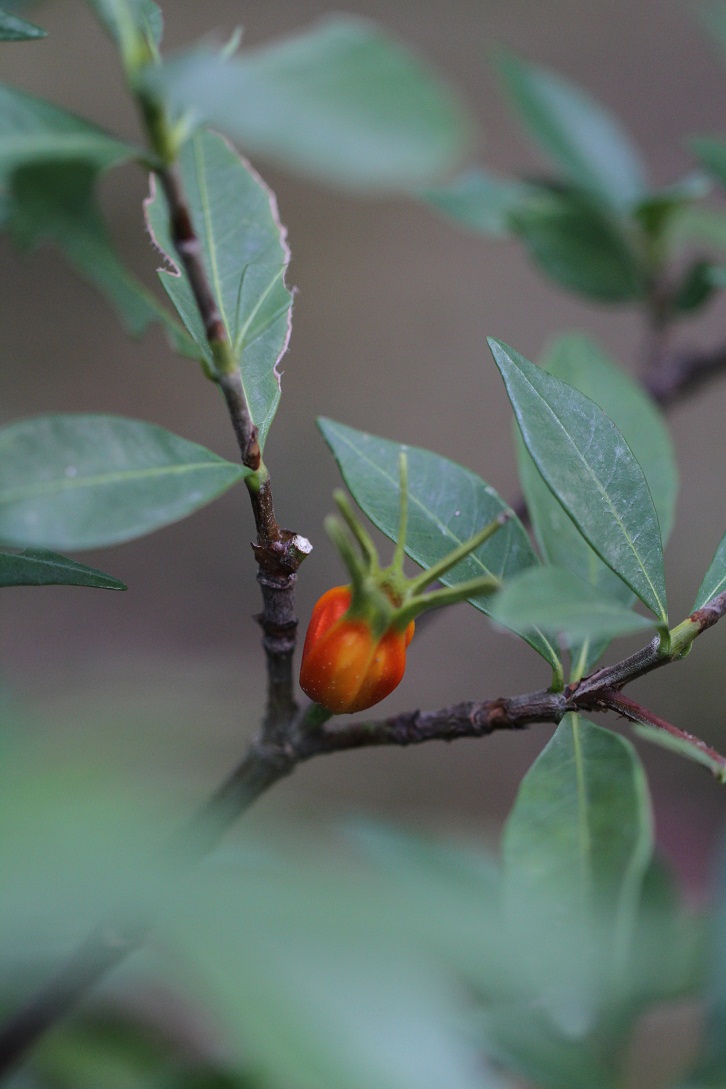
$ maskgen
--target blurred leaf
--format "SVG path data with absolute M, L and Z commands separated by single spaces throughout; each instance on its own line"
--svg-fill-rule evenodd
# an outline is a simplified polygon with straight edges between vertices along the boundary
M 671 440 L 660 412 L 642 388 L 623 371 L 591 339 L 579 334 L 561 336 L 549 347 L 542 365 L 547 371 L 595 401 L 617 426 L 643 469 L 653 499 L 664 541 L 668 538 L 673 524 L 678 477 Z M 604 564 L 584 539 L 542 478 L 520 438 L 517 445 L 520 480 L 537 539 L 544 558 L 550 563 L 570 570 L 604 594 L 625 604 L 631 603 L 632 594 L 628 586 Z M 589 672 L 606 647 L 606 642 L 589 643 L 575 653 L 583 672 Z
M 4 738 L 0 796 L 0 914 L 2 935 L 0 973 L 7 988 L 17 979 L 18 988 L 32 993 L 37 972 L 47 975 L 49 960 L 55 965 L 104 920 L 122 928 L 127 921 L 145 914 L 169 893 L 169 873 L 160 856 L 154 857 L 163 833 L 161 790 L 155 795 L 153 811 L 147 805 L 138 786 L 133 790 L 110 778 L 107 770 L 92 766 L 44 766 L 43 750 L 15 747 L 9 751 Z
M 511 977 L 508 949 L 502 948 L 501 877 L 499 864 L 480 849 L 435 840 L 379 821 L 357 820 L 348 827 L 349 834 L 380 876 L 379 885 L 390 895 L 391 913 L 405 930 L 404 938 L 451 967 L 479 993 L 499 995 L 517 985 Z M 383 919 L 383 912 L 379 907 L 378 918 Z
M 79 1017 L 60 1027 L 34 1051 L 33 1064 L 48 1077 L 53 1089 L 155 1089 L 262 1089 L 260 1083 L 205 1059 L 201 1054 L 204 1045 L 189 1039 L 188 1025 L 184 1015 L 176 1021 L 163 1006 L 167 996 L 159 994 L 159 1009 L 144 1010 L 142 1003 L 138 1010 L 113 1009 Z M 172 1002 L 185 1002 L 174 994 Z M 147 1022 L 141 1019 L 146 1012 Z
M 505 828 L 503 845 L 506 918 L 509 922 L 508 939 L 517 953 L 517 969 L 530 984 L 537 1006 L 561 1033 L 583 1040 L 593 1033 L 623 988 L 629 989 L 629 972 L 644 879 L 652 854 L 652 820 L 645 776 L 631 743 L 574 715 L 567 715 L 523 781 Z
M 155 425 L 120 417 L 96 415 L 53 415 L 22 421 L 0 428 L 0 541 L 18 547 L 65 548 L 78 550 L 116 544 L 143 535 L 180 519 L 205 505 L 243 478 L 249 471 Z
M 674 874 L 658 855 L 652 858 L 644 876 L 635 933 L 628 958 L 627 985 L 621 1001 L 630 1004 L 636 1012 L 651 1003 L 657 1003 L 697 994 L 702 984 L 704 924 L 700 916 L 682 905 Z
M 714 268 L 711 262 L 701 259 L 691 263 L 685 271 L 676 287 L 673 305 L 676 311 L 683 314 L 692 314 L 701 308 L 711 297 L 715 288 L 719 285 L 718 269 Z
M 400 500 L 399 457 L 401 450 L 407 454 L 409 507 L 406 553 L 423 568 L 431 566 L 490 522 L 507 506 L 490 485 L 469 470 L 430 451 L 385 440 L 326 419 L 319 419 L 318 425 L 337 462 L 344 480 L 361 509 L 388 538 L 395 541 L 398 532 Z M 473 554 L 442 577 L 441 583 L 454 585 L 478 576 L 491 574 L 504 582 L 539 561 L 518 518 L 513 518 Z M 556 651 L 543 636 L 523 636 L 555 669 L 559 668 L 559 658 Z M 490 615 L 491 595 L 469 599 L 474 606 L 486 615 Z
M 158 46 L 161 40 L 163 29 L 163 19 L 161 9 L 153 0 L 89 0 L 91 5 L 115 42 L 121 47 L 122 51 L 133 50 L 135 37 L 139 33 L 145 35 Z
M 671 226 L 674 219 L 693 206 L 694 202 L 708 196 L 712 188 L 712 182 L 702 171 L 691 173 L 673 185 L 651 192 L 641 200 L 634 210 L 634 215 L 651 239 L 658 241 Z
M 292 297 L 283 280 L 290 258 L 274 195 L 222 137 L 202 130 L 183 147 L 179 163 L 195 230 L 201 243 L 202 257 L 234 352 L 240 363 L 242 380 L 252 419 L 259 429 L 259 442 L 262 447 L 280 399 L 279 361 L 289 345 Z M 169 210 L 163 194 L 154 187 L 145 207 L 151 237 L 173 267 L 160 272 L 161 281 L 203 357 L 211 364 L 212 358 L 204 326 L 185 272 L 180 268 L 169 232 Z
M 478 234 L 504 236 L 511 232 L 510 215 L 520 207 L 530 196 L 530 188 L 518 180 L 496 176 L 480 168 L 471 168 L 444 185 L 423 190 L 418 194 L 421 198 L 463 228 Z
M 701 608 L 726 589 L 726 535 L 723 536 L 697 594 L 693 608 L 694 612 Z
M 669 228 L 672 245 L 689 245 L 694 242 L 702 247 L 707 246 L 710 252 L 715 251 L 719 252 L 726 249 L 726 215 L 718 209 L 684 204 L 673 216 Z
M 183 915 L 177 915 L 164 940 L 168 944 L 174 932 L 195 972 L 195 993 L 208 995 L 227 1033 L 226 1045 L 240 1054 L 264 1085 L 316 1089 L 483 1089 L 492 1086 L 480 1057 L 463 1030 L 463 997 L 430 955 L 422 955 L 398 935 L 390 938 L 376 916 L 376 903 L 338 867 L 337 885 L 322 881 L 315 865 L 279 880 L 272 871 L 234 875 L 206 870 L 204 884 Z M 360 927 L 363 905 L 367 921 Z
M 654 613 L 665 626 L 667 618 L 662 545 L 657 515 L 643 471 L 615 425 L 594 402 L 558 379 L 539 369 L 510 347 L 490 338 L 489 344 L 509 395 L 525 444 L 548 486 L 596 552 Z
M 495 597 L 491 609 L 492 620 L 514 630 L 530 632 L 538 630 L 544 632 L 554 641 L 561 639 L 569 646 L 588 639 L 608 639 L 653 627 L 655 622 L 639 615 L 616 600 L 608 598 L 570 571 L 559 567 L 547 566 L 527 570 L 507 584 Z
M 239 141 L 247 154 L 266 158 L 320 180 L 355 190 L 388 191 L 419 187 L 435 180 L 460 159 L 467 145 L 471 124 L 459 100 L 417 57 L 391 39 L 372 22 L 348 16 L 332 16 L 296 36 L 242 53 L 240 57 L 228 60 L 208 49 L 200 48 L 177 57 L 148 73 L 153 89 L 162 90 L 174 110 L 192 113 Z
M 616 1070 L 617 1056 L 613 1054 L 598 1054 L 597 1041 L 589 1038 L 574 1038 L 572 1033 L 553 1023 L 547 1012 L 538 1009 L 535 1002 L 523 1007 L 516 1003 L 495 1005 L 485 1010 L 480 1019 L 480 1031 L 485 1052 L 499 1065 L 540 1089 L 617 1089 L 619 1084 Z
M 44 38 L 48 34 L 45 30 L 14 15 L 0 9 L 0 41 L 24 41 Z
M 93 125 L 42 100 L 7 86 L 0 85 L 0 189 L 6 187 L 11 172 L 24 164 L 59 161 L 87 162 L 101 171 L 138 156 L 138 150 L 120 141 Z
M 719 181 L 722 185 L 726 184 L 726 141 L 719 137 L 692 137 L 689 141 L 690 148 L 705 169 Z
M 510 210 L 509 219 L 512 231 L 521 237 L 531 257 L 549 277 L 565 288 L 606 303 L 639 299 L 645 290 L 645 280 L 637 258 L 619 222 L 594 200 L 573 188 L 556 189 L 540 186 L 524 201 Z
M 18 555 L 0 551 L 0 587 L 15 586 L 72 585 L 119 590 L 127 590 L 126 584 L 98 570 L 78 563 L 63 556 L 43 550 L 28 549 Z
M 721 265 L 719 266 L 711 265 L 707 267 L 706 275 L 711 286 L 718 288 L 726 287 L 726 266 Z
M 726 1075 L 726 1034 L 723 1029 L 726 1024 L 726 838 L 722 837 L 713 869 L 714 887 L 714 906 L 709 928 L 710 943 L 708 950 L 707 974 L 708 978 L 707 995 L 707 1048 L 713 1060 L 719 1063 L 722 1075 Z
M 644 195 L 646 186 L 644 167 L 639 155 L 619 121 L 578 87 L 552 71 L 539 67 L 507 53 L 500 57 L 499 69 L 510 100 L 529 134 L 556 166 L 561 167 L 575 184 L 603 199 L 617 210 L 628 209 Z
M 698 6 L 698 14 L 704 27 L 721 50 L 726 53 L 726 5 L 720 0 L 701 0 Z
M 98 168 L 92 163 L 67 161 L 60 163 L 36 163 L 18 169 L 12 176 L 11 200 L 8 215 L 13 236 L 19 245 L 31 249 L 46 240 L 55 242 L 82 276 L 98 287 L 115 308 L 130 333 L 137 336 L 144 332 L 150 323 L 158 320 L 163 326 L 171 344 L 181 354 L 194 358 L 201 358 L 193 342 L 174 319 L 124 266 L 113 247 L 97 206 L 94 192 L 98 175 Z

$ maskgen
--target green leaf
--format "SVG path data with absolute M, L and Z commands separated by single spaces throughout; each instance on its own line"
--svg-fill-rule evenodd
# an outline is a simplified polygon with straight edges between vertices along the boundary
M 97 166 L 86 162 L 67 161 L 59 163 L 37 163 L 19 168 L 12 176 L 11 197 L 8 213 L 9 226 L 17 244 L 30 249 L 47 240 L 56 243 L 81 275 L 100 289 L 117 311 L 126 328 L 135 336 L 141 335 L 153 320 L 161 323 L 173 348 L 185 356 L 198 359 L 200 354 L 191 338 L 177 322 L 124 266 L 113 247 L 95 200 L 95 190 L 98 174 Z
M 688 141 L 691 149 L 704 168 L 723 185 L 726 184 L 726 141 L 719 137 L 693 137 Z
M 654 622 L 635 613 L 617 600 L 608 598 L 568 570 L 548 566 L 529 569 L 507 584 L 495 598 L 491 607 L 492 620 L 511 629 L 525 632 L 542 631 L 555 641 L 562 640 L 569 646 L 587 640 L 609 639 L 653 627 Z
M 726 589 L 726 535 L 723 536 L 697 594 L 693 608 L 693 612 L 701 608 Z
M 595 401 L 617 426 L 643 469 L 655 506 L 664 540 L 668 538 L 673 524 L 678 478 L 671 440 L 660 412 L 640 386 L 618 367 L 595 343 L 583 335 L 571 334 L 557 339 L 548 349 L 543 365 L 547 371 Z M 539 546 L 545 559 L 550 563 L 572 571 L 603 594 L 628 605 L 632 599 L 631 590 L 602 561 L 585 540 L 544 481 L 520 438 L 518 444 L 518 460 L 521 484 Z M 588 672 L 606 648 L 607 642 L 588 642 L 573 655 L 583 672 Z
M 242 478 L 248 471 L 155 425 L 119 417 L 96 415 L 54 415 L 25 420 L 0 428 L 0 541 L 8 545 L 79 550 L 115 544 L 138 537 L 178 520 L 210 502 Z
M 148 71 L 153 88 L 161 89 L 175 110 L 189 111 L 239 141 L 247 154 L 266 158 L 319 180 L 357 190 L 385 191 L 417 188 L 436 180 L 459 161 L 469 141 L 471 124 L 460 102 L 418 58 L 391 39 L 372 22 L 348 16 L 334 16 L 289 39 L 249 51 L 229 60 L 207 49 L 198 49 L 165 63 L 160 70 Z
M 41 28 L 14 15 L 0 9 L 0 41 L 24 41 L 45 38 L 47 32 Z
M 73 585 L 116 590 L 127 590 L 126 584 L 98 570 L 78 563 L 63 556 L 44 550 L 28 549 L 19 554 L 0 552 L 0 587 L 14 586 Z
M 427 569 L 497 516 L 507 506 L 494 490 L 470 470 L 427 450 L 403 445 L 358 431 L 328 419 L 322 419 L 317 422 L 339 466 L 342 475 L 356 502 L 376 526 L 393 541 L 398 533 L 400 496 L 399 475 L 399 454 L 404 450 L 408 460 L 409 508 L 406 553 L 417 563 Z M 473 554 L 442 577 L 442 584 L 453 585 L 481 575 L 493 575 L 504 582 L 539 561 L 518 518 L 513 518 Z M 560 667 L 558 653 L 542 635 L 523 636 L 557 671 Z M 485 615 L 490 615 L 491 596 L 468 599 Z
M 606 303 L 638 299 L 644 294 L 645 280 L 639 261 L 621 224 L 616 218 L 589 196 L 572 188 L 550 188 L 541 185 L 536 190 L 532 186 L 530 198 L 510 210 L 509 219 L 512 231 L 522 239 L 530 256 L 551 279 L 568 289 Z
M 480 168 L 473 168 L 460 174 L 445 185 L 420 191 L 418 196 L 466 230 L 489 236 L 504 236 L 511 233 L 510 215 L 529 199 L 532 189 L 518 180 L 496 176 Z
M 616 425 L 642 468 L 656 509 L 663 540 L 667 541 L 673 528 L 678 487 L 678 474 L 673 446 L 662 412 L 638 382 L 634 380 L 590 338 L 579 333 L 558 337 L 548 348 L 542 365 L 548 373 L 575 388 L 595 402 Z
M 667 616 L 662 544 L 657 514 L 643 471 L 614 423 L 591 400 L 558 379 L 540 370 L 511 348 L 490 338 L 489 345 L 504 381 L 524 441 L 545 482 L 594 550 L 666 626 Z
M 0 189 L 5 187 L 13 170 L 24 164 L 48 161 L 83 161 L 103 170 L 138 156 L 138 150 L 120 141 L 93 125 L 42 100 L 10 87 L 0 85 Z
M 646 187 L 644 167 L 639 155 L 619 121 L 578 87 L 551 71 L 528 63 L 510 54 L 505 54 L 500 61 L 500 71 L 511 102 L 530 135 L 554 164 L 564 170 L 573 183 L 601 198 L 617 210 L 627 209 L 644 196 Z
M 201 130 L 183 147 L 179 163 L 195 230 L 200 240 L 202 256 L 226 330 L 240 364 L 243 386 L 252 418 L 259 429 L 259 440 L 262 447 L 280 399 L 280 377 L 278 365 L 289 344 L 292 298 L 283 281 L 290 256 L 284 228 L 280 224 L 274 195 L 221 136 Z M 162 193 L 154 185 L 145 210 L 153 241 L 161 249 L 173 269 L 160 271 L 161 282 L 202 354 L 212 364 L 207 337 L 185 272 L 180 270 L 169 232 L 169 208 Z
M 144 35 L 157 46 L 160 44 L 163 30 L 163 19 L 161 9 L 153 0 L 89 0 L 97 15 L 115 42 L 121 47 L 122 51 L 133 50 L 136 34 Z
M 507 937 L 518 952 L 517 969 L 538 997 L 538 1003 L 563 1030 L 568 1024 L 572 1037 L 585 1037 L 594 1029 L 599 1017 L 627 981 L 644 880 L 652 853 L 652 820 L 645 775 L 632 745 L 625 738 L 568 714 L 523 781 L 505 829 L 503 845 L 506 914 L 510 924 Z
M 240 875 L 206 867 L 204 887 L 164 930 L 167 949 L 176 935 L 187 965 L 196 967 L 195 992 L 211 996 L 228 1053 L 240 1055 L 257 1073 L 260 1084 L 313 1089 L 488 1089 L 492 1086 L 480 1056 L 462 1028 L 464 1006 L 461 993 L 430 954 L 423 953 L 379 924 L 377 895 L 339 871 L 337 885 L 309 859 L 309 869 L 284 876 L 271 863 Z

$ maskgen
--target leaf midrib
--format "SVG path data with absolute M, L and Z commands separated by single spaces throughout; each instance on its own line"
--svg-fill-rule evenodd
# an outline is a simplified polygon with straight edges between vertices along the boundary
M 244 476 L 244 470 L 228 463 L 218 461 L 190 463 L 180 466 L 162 466 L 140 470 L 121 470 L 88 476 L 70 478 L 62 477 L 14 491 L 4 492 L 0 491 L 0 506 L 30 498 L 82 488 L 106 486 L 136 480 L 152 479 L 156 477 L 175 475 L 202 470 L 234 470 Z
M 608 494 L 558 415 L 527 377 L 521 369 L 517 368 L 519 373 L 532 391 L 554 420 L 586 471 L 587 476 L 594 482 L 596 489 L 604 499 L 610 513 L 620 529 L 622 534 L 649 586 L 658 605 L 657 614 L 662 621 L 667 621 L 667 612 L 659 594 L 634 544 Z M 597 554 L 610 566 L 605 558 L 598 550 L 594 542 L 590 541 L 591 545 Z M 517 415 L 521 422 L 521 414 L 518 410 Z M 559 499 L 557 493 L 553 490 L 555 496 Z

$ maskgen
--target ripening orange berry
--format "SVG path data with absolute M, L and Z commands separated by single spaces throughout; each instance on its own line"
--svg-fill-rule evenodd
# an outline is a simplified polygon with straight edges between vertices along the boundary
M 347 615 L 351 600 L 351 587 L 338 585 L 324 593 L 314 607 L 304 644 L 300 676 L 301 687 L 310 698 L 333 713 L 351 713 L 367 709 L 379 702 L 398 686 L 404 675 L 406 663 L 406 650 L 414 634 L 415 623 L 411 620 L 405 629 L 390 627 L 380 636 L 375 636 L 367 618 Z

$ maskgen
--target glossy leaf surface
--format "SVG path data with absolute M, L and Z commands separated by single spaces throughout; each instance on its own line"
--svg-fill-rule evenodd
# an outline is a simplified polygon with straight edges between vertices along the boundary
M 348 16 L 333 16 L 291 38 L 242 53 L 229 61 L 203 48 L 175 58 L 149 76 L 178 111 L 189 111 L 239 141 L 246 154 L 264 157 L 318 179 L 357 190 L 400 190 L 429 183 L 458 162 L 468 142 L 470 124 L 463 108 L 448 88 L 419 60 L 371 22 Z
M 221 458 L 201 447 L 152 424 L 113 416 L 55 415 L 20 421 L 0 429 L 0 542 L 20 547 L 83 549 L 121 543 L 177 521 L 211 501 L 246 475 L 246 470 Z
M 292 296 L 283 282 L 290 255 L 285 239 L 287 235 L 279 220 L 274 195 L 221 136 L 201 130 L 186 144 L 181 153 L 180 167 L 195 229 L 200 240 L 204 264 L 240 368 L 247 401 L 262 446 L 279 401 L 280 381 L 277 365 L 287 348 L 290 332 Z M 161 281 L 204 358 L 213 362 L 206 335 L 185 271 L 181 271 L 169 233 L 168 206 L 162 193 L 154 187 L 146 209 L 151 236 L 173 267 L 160 272 Z
M 493 601 L 491 608 L 492 619 L 514 630 L 531 632 L 537 630 L 543 631 L 555 641 L 562 640 L 569 646 L 585 640 L 609 639 L 654 627 L 654 622 L 635 613 L 617 600 L 608 598 L 572 573 L 562 568 L 548 566 L 532 568 L 509 582 Z
M 377 527 L 393 541 L 398 533 L 400 497 L 399 453 L 405 451 L 408 461 L 409 513 L 406 552 L 418 564 L 429 567 L 494 519 L 507 506 L 494 490 L 470 470 L 427 450 L 402 445 L 345 426 L 331 420 L 321 419 L 319 426 L 337 461 L 344 479 L 358 505 Z M 444 585 L 453 585 L 481 575 L 493 575 L 504 582 L 539 561 L 518 518 L 513 518 L 473 554 L 442 577 Z M 558 663 L 558 654 L 542 636 L 528 636 L 527 641 L 551 664 Z M 472 605 L 490 616 L 491 597 L 470 598 Z
M 500 71 L 510 99 L 529 134 L 556 166 L 564 170 L 573 182 L 600 197 L 617 209 L 628 208 L 644 195 L 646 186 L 643 162 L 619 121 L 580 88 L 552 71 L 526 62 L 509 53 L 500 59 Z
M 118 580 L 98 570 L 76 562 L 58 554 L 44 550 L 28 549 L 20 553 L 0 552 L 0 587 L 19 586 L 68 585 L 119 590 L 127 589 L 126 585 Z
M 667 620 L 663 554 L 657 514 L 642 470 L 617 427 L 594 402 L 566 384 L 533 365 L 513 349 L 490 338 L 491 349 L 506 386 L 525 445 L 550 489 L 594 550 L 664 624 Z
M 543 366 L 549 373 L 575 387 L 598 404 L 617 426 L 641 465 L 653 498 L 664 540 L 669 536 L 673 522 L 678 479 L 672 444 L 661 414 L 639 385 L 627 375 L 590 339 L 577 333 L 557 339 L 547 352 Z M 627 604 L 633 599 L 631 590 L 599 557 L 587 543 L 543 479 L 520 438 L 517 444 L 520 481 L 540 549 L 547 562 L 572 571 L 605 595 Z M 576 656 L 582 654 L 581 667 L 587 673 L 605 649 L 606 642 L 589 640 Z

